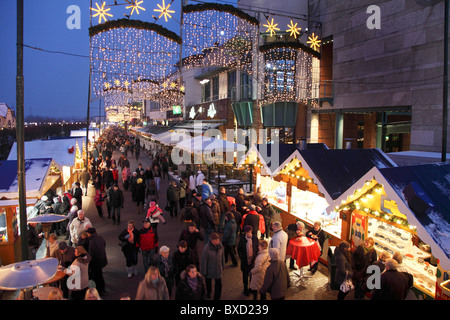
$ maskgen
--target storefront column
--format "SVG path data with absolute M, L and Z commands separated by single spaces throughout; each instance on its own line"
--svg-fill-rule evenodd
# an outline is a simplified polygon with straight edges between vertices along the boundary
M 342 113 L 336 113 L 335 128 L 335 149 L 343 149 L 343 140 L 344 122 L 344 114 Z

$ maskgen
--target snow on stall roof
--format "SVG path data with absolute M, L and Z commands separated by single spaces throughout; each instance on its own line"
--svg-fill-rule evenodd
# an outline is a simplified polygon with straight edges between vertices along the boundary
M 27 193 L 32 192 L 39 191 L 44 181 L 49 168 L 52 162 L 52 159 L 49 158 L 45 159 L 29 159 L 25 160 L 25 169 L 26 189 Z M 1 185 L 0 193 L 0 197 L 8 195 L 4 194 L 18 192 L 18 183 L 17 172 L 15 170 L 13 179 L 9 179 L 7 183 Z M 13 167 L 17 168 L 17 160 L 1 161 L 0 173 L 3 177 L 2 170 L 9 170 Z M 5 175 L 8 173 L 4 173 Z
M 450 257 L 450 224 L 440 213 L 435 211 L 436 210 L 431 210 L 428 215 L 432 223 L 424 226 L 428 233 L 434 240 L 442 249 L 446 253 L 447 257 Z
M 27 141 L 24 146 L 25 150 L 25 159 L 53 158 L 58 165 L 63 166 L 73 166 L 75 163 L 75 150 L 70 154 L 68 150 L 73 147 L 75 148 L 78 139 L 74 138 L 70 139 L 46 140 L 39 140 Z M 7 160 L 17 160 L 17 146 L 16 141 L 11 149 L 11 150 Z

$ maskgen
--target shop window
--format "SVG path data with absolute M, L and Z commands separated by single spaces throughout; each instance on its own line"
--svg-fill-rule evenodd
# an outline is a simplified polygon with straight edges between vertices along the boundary
M 218 100 L 219 98 L 219 77 L 214 77 L 212 80 L 212 100 Z
M 227 81 L 228 81 L 227 85 L 228 98 L 232 99 L 236 99 L 236 77 L 236 71 L 232 71 L 228 73 L 228 76 Z

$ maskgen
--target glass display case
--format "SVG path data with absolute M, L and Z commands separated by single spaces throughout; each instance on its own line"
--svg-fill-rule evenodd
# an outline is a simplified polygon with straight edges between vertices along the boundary
M 293 215 L 313 225 L 316 221 L 320 221 L 324 231 L 339 237 L 341 236 L 342 223 L 338 213 L 332 211 L 329 215 L 326 211 L 328 204 L 325 198 L 321 197 L 317 194 L 306 190 L 304 191 L 292 185 L 291 202 L 291 208 L 289 212 Z
M 403 257 L 403 267 L 407 269 L 414 277 L 414 286 L 432 296 L 435 294 L 437 266 L 430 264 L 432 256 L 431 253 L 422 250 L 413 244 L 412 233 L 382 221 L 373 218 L 369 218 L 368 223 L 368 236 L 373 238 L 375 242 L 375 248 L 378 253 L 385 251 L 392 256 L 395 252 L 399 252 Z

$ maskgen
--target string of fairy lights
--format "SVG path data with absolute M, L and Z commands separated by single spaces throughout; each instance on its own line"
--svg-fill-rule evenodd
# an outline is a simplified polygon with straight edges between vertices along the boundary
M 144 0 L 111 0 L 91 3 L 91 15 L 94 25 L 90 27 L 91 43 L 90 55 L 91 63 L 92 95 L 96 98 L 105 98 L 105 107 L 109 110 L 119 110 L 121 106 L 131 104 L 136 101 L 149 100 L 158 101 L 162 111 L 170 110 L 173 105 L 183 105 L 185 90 L 179 72 L 179 63 L 181 55 L 184 69 L 214 66 L 236 68 L 250 75 L 258 69 L 258 82 L 262 84 L 260 104 L 265 104 L 280 101 L 306 102 L 312 93 L 312 72 L 314 61 L 320 58 L 321 40 L 313 33 L 305 38 L 306 33 L 295 19 L 291 18 L 284 28 L 274 17 L 266 16 L 265 23 L 233 6 L 216 3 L 206 3 L 183 6 L 181 37 L 159 25 L 130 18 L 151 14 L 155 21 L 162 18 L 166 23 L 170 19 L 174 19 L 175 10 L 171 7 L 174 1 L 159 0 L 152 10 L 146 7 Z M 115 13 L 110 9 L 123 5 L 125 19 L 115 19 Z M 263 42 L 258 41 L 260 36 L 264 38 Z

